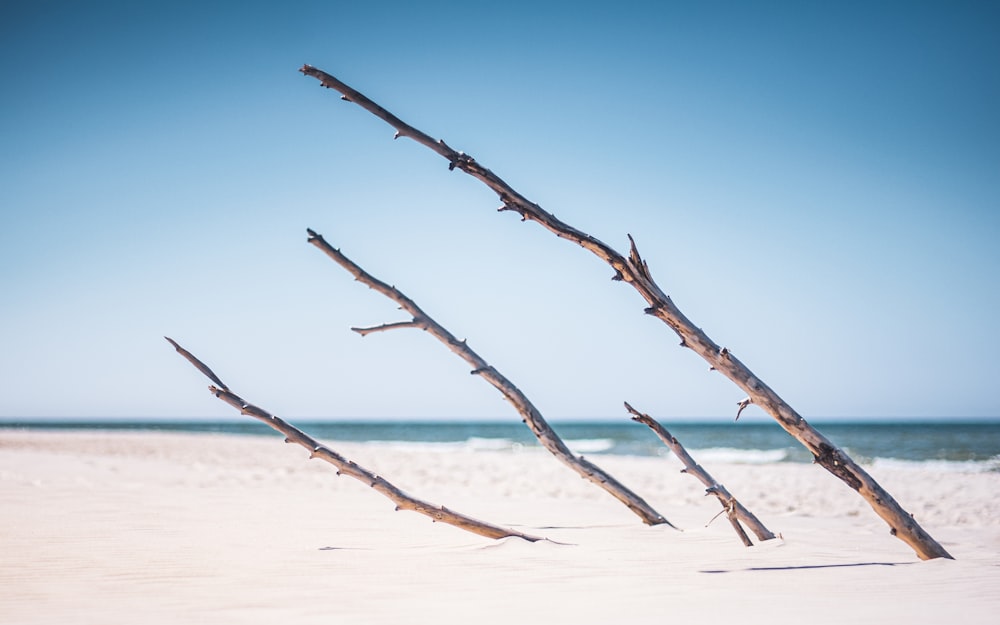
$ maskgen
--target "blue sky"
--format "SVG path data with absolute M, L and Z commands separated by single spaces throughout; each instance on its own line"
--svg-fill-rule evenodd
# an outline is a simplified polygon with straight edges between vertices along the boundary
M 0 417 L 222 417 L 232 412 L 204 391 L 206 382 L 161 339 L 168 334 L 206 361 L 238 394 L 287 417 L 518 418 L 500 396 L 432 338 L 414 330 L 359 337 L 348 328 L 404 319 L 391 302 L 359 285 L 305 241 L 310 226 L 373 274 L 397 286 L 516 383 L 549 418 L 625 418 L 622 400 L 663 419 L 731 417 L 742 394 L 642 311 L 644 301 L 590 254 L 498 208 L 495 195 L 414 142 L 392 140 L 391 128 L 296 71 L 305 62 L 330 72 L 429 134 L 473 156 L 555 215 L 624 251 L 631 232 L 658 282 L 691 319 L 735 354 L 806 417 L 996 417 L 1000 255 L 1000 11 L 989 3 L 500 3 L 96 3 L 7 1 L 0 6 L 0 345 Z

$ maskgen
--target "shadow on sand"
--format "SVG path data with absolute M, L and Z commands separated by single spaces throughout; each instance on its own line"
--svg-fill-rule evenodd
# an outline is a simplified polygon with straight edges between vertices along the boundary
M 743 569 L 724 570 L 722 569 L 698 571 L 701 573 L 718 574 L 735 572 L 756 571 L 781 571 L 798 570 L 821 569 L 878 566 L 886 566 L 890 567 L 914 564 L 914 562 L 867 562 L 863 563 L 834 564 L 818 565 L 785 566 L 767 567 L 751 567 Z

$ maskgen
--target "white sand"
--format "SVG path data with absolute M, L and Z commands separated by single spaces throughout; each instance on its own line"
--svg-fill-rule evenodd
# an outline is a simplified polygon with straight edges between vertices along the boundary
M 669 622 L 674 623 L 999 623 L 1000 615 L 1000 473 L 962 473 L 875 466 L 870 471 L 957 559 L 920 562 L 855 493 L 818 467 L 807 465 L 721 465 L 705 467 L 783 539 L 744 549 L 724 518 L 704 527 L 720 508 L 672 459 L 598 456 L 592 459 L 643 496 L 683 531 L 646 526 L 608 495 L 579 478 L 544 452 L 405 451 L 377 444 L 330 444 L 337 450 L 417 496 L 476 517 L 544 536 L 564 544 L 488 540 L 407 512 L 395 512 L 389 500 L 275 437 L 126 433 L 61 433 L 0 430 L 0 623 L 262 623 L 468 623 L 472 624 Z

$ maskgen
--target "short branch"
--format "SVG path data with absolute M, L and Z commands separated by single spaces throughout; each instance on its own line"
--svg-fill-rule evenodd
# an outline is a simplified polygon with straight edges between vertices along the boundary
M 667 447 L 675 454 L 685 467 L 685 472 L 696 478 L 707 488 L 706 492 L 715 495 L 719 500 L 723 508 L 723 512 L 727 513 L 738 535 L 746 546 L 752 545 L 737 521 L 742 521 L 747 524 L 760 540 L 767 540 L 775 538 L 774 534 L 769 530 L 748 510 L 740 503 L 700 465 L 696 463 L 680 442 L 664 427 L 657 421 L 648 415 L 636 410 L 626 401 L 623 405 L 632 416 L 632 420 L 648 426 Z

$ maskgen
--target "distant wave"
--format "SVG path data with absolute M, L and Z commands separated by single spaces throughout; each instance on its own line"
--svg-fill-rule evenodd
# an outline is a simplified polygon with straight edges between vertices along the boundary
M 522 445 L 506 438 L 494 438 L 470 437 L 461 445 L 465 448 L 475 451 L 501 451 L 516 448 Z
M 706 448 L 688 451 L 698 464 L 762 464 L 782 462 L 788 460 L 789 452 L 785 449 L 748 449 L 726 448 Z
M 455 450 L 478 451 L 503 451 L 518 450 L 528 447 L 538 447 L 539 445 L 533 442 L 528 445 L 508 438 L 470 437 L 463 441 L 412 441 L 398 440 L 374 441 L 368 444 L 389 446 L 396 449 L 417 450 L 432 450 L 451 451 Z M 598 453 L 610 451 L 615 447 L 615 440 L 602 438 L 600 439 L 580 439 L 564 441 L 573 453 Z
M 892 458 L 876 458 L 868 464 L 876 470 L 880 468 L 916 470 L 939 472 L 981 473 L 992 472 L 1000 472 L 1000 455 L 986 460 L 967 460 L 963 461 L 949 460 L 904 460 Z
M 612 450 L 615 446 L 615 440 L 604 438 L 598 439 L 588 439 L 568 440 L 564 441 L 571 451 L 578 453 L 598 453 Z
M 522 444 L 506 438 L 493 438 L 471 437 L 463 441 L 416 441 L 398 440 L 364 441 L 363 444 L 369 445 L 390 447 L 394 449 L 412 451 L 507 451 L 522 448 Z

